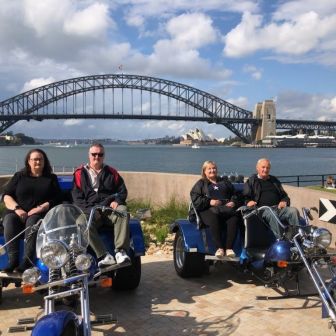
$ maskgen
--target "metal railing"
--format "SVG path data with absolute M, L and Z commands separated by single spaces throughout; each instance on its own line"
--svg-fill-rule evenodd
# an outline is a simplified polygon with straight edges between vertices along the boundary
M 53 165 L 52 167 L 52 171 L 56 173 L 72 173 L 74 172 L 76 167 L 62 166 Z
M 327 177 L 330 176 L 336 177 L 336 173 L 331 173 L 333 174 L 326 174 L 306 175 L 299 175 L 281 176 L 277 176 L 278 179 L 284 184 L 293 184 L 297 186 L 298 187 L 302 186 L 315 185 L 319 185 L 323 187 L 325 184 Z

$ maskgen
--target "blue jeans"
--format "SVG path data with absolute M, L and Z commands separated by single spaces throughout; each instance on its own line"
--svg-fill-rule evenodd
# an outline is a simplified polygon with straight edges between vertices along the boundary
M 292 226 L 299 226 L 299 216 L 298 211 L 296 208 L 292 207 L 284 207 L 286 208 L 278 209 L 278 208 L 274 210 L 277 216 L 284 225 L 287 225 L 287 223 Z M 265 209 L 262 214 L 262 218 L 269 224 L 270 228 L 274 234 L 277 239 L 281 238 L 282 234 L 282 229 L 274 217 L 273 214 L 271 214 L 269 210 Z

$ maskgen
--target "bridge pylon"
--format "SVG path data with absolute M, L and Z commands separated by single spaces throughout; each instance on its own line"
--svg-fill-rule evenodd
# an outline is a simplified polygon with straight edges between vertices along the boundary
M 275 104 L 273 100 L 264 100 L 266 101 L 256 103 L 253 113 L 253 117 L 261 121 L 258 126 L 257 125 L 253 131 L 252 129 L 252 138 L 256 144 L 257 143 L 269 135 L 276 135 L 276 111 Z

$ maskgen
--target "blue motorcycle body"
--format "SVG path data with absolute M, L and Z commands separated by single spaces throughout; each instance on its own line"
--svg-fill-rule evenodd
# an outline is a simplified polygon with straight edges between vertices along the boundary
M 229 259 L 240 263 L 241 265 L 254 271 L 259 270 L 261 271 L 269 265 L 273 265 L 280 261 L 290 261 L 292 244 L 288 240 L 277 241 L 271 230 L 256 216 L 252 216 L 248 221 L 244 221 L 244 229 L 238 231 L 233 247 L 236 257 Z M 207 268 L 205 262 L 207 260 L 216 260 L 215 256 L 216 248 L 209 228 L 200 226 L 199 222 L 186 219 L 177 219 L 171 226 L 171 231 L 176 233 L 174 245 L 174 262 L 175 268 L 178 274 L 183 277 L 201 276 Z M 241 193 L 243 187 L 243 183 L 233 183 L 236 190 Z M 224 243 L 226 236 L 225 229 L 222 233 L 222 240 Z
M 112 286 L 117 289 L 133 289 L 137 287 L 139 283 L 141 274 L 141 262 L 140 257 L 145 255 L 145 245 L 140 220 L 136 219 L 130 219 L 129 223 L 130 227 L 130 247 L 128 254 L 132 260 L 131 265 L 111 271 L 113 279 Z M 56 311 L 48 314 L 38 320 L 31 334 L 35 336 L 45 335 L 60 336 L 64 334 L 65 330 L 69 330 L 68 335 L 78 335 L 83 327 L 81 322 L 77 315 L 70 311 Z M 100 235 L 109 252 L 114 256 L 115 250 L 113 235 L 113 228 L 103 228 Z M 69 194 L 72 187 L 72 176 L 59 176 L 58 178 L 66 203 L 70 202 Z M 49 280 L 49 270 L 40 259 L 36 258 L 34 261 L 35 266 L 39 269 L 41 275 L 39 281 L 40 285 L 47 284 Z M 2 295 L 2 288 L 7 286 L 11 283 L 20 284 L 21 279 L 14 275 L 12 277 L 7 275 L 3 279 L 0 274 L 0 302 Z M 90 274 L 88 281 L 91 281 L 95 275 L 99 272 L 93 251 L 92 252 L 89 247 L 88 252 L 94 260 L 88 273 Z M 8 254 L 0 255 L 0 271 L 8 266 Z M 23 256 L 24 244 L 23 239 L 20 239 L 20 261 Z M 3 228 L 0 225 L 0 244 L 4 244 Z

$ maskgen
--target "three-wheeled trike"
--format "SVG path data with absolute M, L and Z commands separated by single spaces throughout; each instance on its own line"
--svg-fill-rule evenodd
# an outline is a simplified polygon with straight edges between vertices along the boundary
M 6 253 L 6 246 L 2 232 L 0 233 L 0 296 L 5 306 L 6 302 L 2 289 L 13 282 L 17 288 L 21 286 L 25 293 L 38 291 L 44 294 L 44 316 L 37 320 L 24 320 L 29 326 L 22 324 L 23 321 L 19 319 L 18 326 L 10 328 L 12 332 L 22 331 L 33 328 L 32 335 L 36 336 L 45 335 L 91 335 L 91 324 L 89 298 L 89 286 L 108 286 L 114 289 L 131 290 L 138 287 L 141 277 L 141 256 L 145 254 L 144 239 L 139 219 L 130 219 L 130 248 L 127 252 L 131 262 L 99 268 L 95 255 L 88 245 L 89 239 L 89 228 L 92 222 L 95 211 L 106 211 L 113 212 L 118 216 L 128 216 L 129 214 L 119 212 L 109 207 L 99 206 L 92 208 L 89 220 L 77 206 L 73 205 L 68 201 L 49 210 L 45 217 L 34 227 L 37 231 L 36 259 L 32 261 L 32 267 L 28 269 L 22 274 L 1 272 L 8 265 L 8 257 Z M 114 256 L 114 247 L 113 230 L 107 228 L 99 233 L 110 253 Z M 60 176 L 59 181 L 62 189 L 66 196 L 72 185 L 72 176 Z M 71 310 L 58 310 L 59 302 L 65 303 L 69 306 L 80 302 L 81 313 L 77 315 Z M 100 321 L 111 322 L 110 313 L 104 317 L 96 316 L 95 322 Z M 22 258 L 23 241 L 20 241 L 21 254 Z M 14 239 L 22 239 L 20 235 Z
M 312 226 L 309 222 L 312 217 L 312 209 L 303 208 L 299 227 L 293 227 L 280 221 L 272 207 L 265 206 L 258 208 L 250 208 L 242 205 L 238 210 L 242 215 L 244 229 L 236 237 L 233 248 L 236 257 L 215 257 L 216 249 L 209 228 L 202 223 L 199 215 L 194 207 L 195 220 L 183 219 L 177 219 L 171 226 L 171 231 L 175 233 L 173 257 L 175 269 L 178 275 L 184 278 L 200 276 L 209 272 L 209 267 L 218 262 L 234 262 L 243 272 L 249 272 L 255 276 L 268 287 L 282 288 L 283 298 L 294 294 L 288 288 L 287 284 L 293 280 L 296 285 L 295 295 L 301 295 L 299 273 L 303 270 L 307 271 L 322 302 L 322 314 L 324 318 L 329 318 L 329 325 L 336 329 L 336 261 L 335 254 L 328 249 L 332 240 L 331 232 L 325 228 Z M 282 235 L 281 239 L 276 239 L 268 224 L 262 218 L 262 211 L 269 211 L 276 221 L 281 229 Z M 244 184 L 233 184 L 239 193 L 242 189 Z M 225 229 L 223 229 L 222 238 L 225 243 Z

